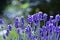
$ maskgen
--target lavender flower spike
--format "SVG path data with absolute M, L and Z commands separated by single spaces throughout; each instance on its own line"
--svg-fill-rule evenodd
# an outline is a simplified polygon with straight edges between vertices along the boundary
M 19 21 L 17 16 L 16 18 L 15 21 L 15 28 L 18 28 Z
M 47 31 L 45 26 L 43 26 L 42 29 L 43 36 L 45 37 L 47 33 Z
M 29 24 L 33 23 L 33 16 L 30 15 L 29 14 L 27 19 Z
M 20 19 L 21 23 L 25 24 L 24 23 L 24 20 L 25 22 L 24 17 L 25 16 L 21 16 L 21 21 Z
M 3 20 L 1 18 L 0 20 L 0 24 L 3 24 Z
M 50 16 L 50 22 L 53 18 L 53 16 Z
M 9 30 L 5 30 L 8 32 L 6 32 L 6 36 L 10 35 L 9 34 Z
M 43 12 L 40 11 L 38 14 L 39 20 L 42 20 L 42 16 Z
M 31 28 L 29 24 L 28 24 L 26 28 L 26 32 L 29 33 L 27 32 L 31 32 Z
M 47 15 L 48 14 L 44 13 L 43 18 L 44 22 L 45 21 L 47 20 Z
M 8 25 L 8 30 L 11 31 L 12 30 L 12 26 L 10 25 Z
M 16 30 L 17 34 L 20 34 L 20 28 L 17 28 Z
M 38 14 L 33 14 L 35 15 L 31 15 L 33 16 L 33 20 L 36 21 L 40 20 L 39 19 Z
M 24 29 L 24 21 L 25 21 L 23 16 L 22 16 L 20 21 L 21 25 L 21 28 Z
M 57 22 L 58 20 L 59 22 L 60 15 L 58 13 L 55 18 Z
M 24 25 L 25 24 L 21 23 L 21 28 L 24 29 Z

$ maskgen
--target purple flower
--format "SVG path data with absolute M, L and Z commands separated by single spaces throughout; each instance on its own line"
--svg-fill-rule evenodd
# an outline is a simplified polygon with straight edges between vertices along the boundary
M 33 23 L 33 16 L 30 16 L 29 14 L 28 18 L 28 22 L 29 24 Z
M 29 24 L 26 28 L 27 37 L 30 38 L 31 38 L 31 28 Z
M 54 19 L 49 22 L 53 23 L 53 25 L 56 25 L 56 20 Z
M 26 32 L 31 32 L 31 28 L 29 24 L 28 24 L 26 28 Z
M 3 24 L 3 20 L 1 18 L 0 20 L 0 24 Z
M 52 30 L 53 26 L 53 24 L 51 22 L 47 28 L 50 30 Z
M 60 27 L 55 27 L 55 33 L 58 34 L 60 33 Z
M 59 16 L 59 22 L 60 20 L 60 14 Z
M 57 22 L 58 21 L 60 20 L 60 18 L 59 20 L 60 16 L 58 13 L 55 18 Z
M 39 27 L 40 23 L 39 25 L 39 21 L 36 21 L 35 24 L 34 24 L 36 28 Z
M 5 30 L 8 32 L 6 32 L 6 36 L 10 35 L 9 34 L 9 30 Z
M 43 18 L 44 22 L 45 21 L 47 20 L 47 15 L 48 14 L 44 13 Z
M 24 29 L 24 17 L 22 16 L 20 21 L 21 25 L 21 28 Z
M 53 18 L 53 16 L 50 16 L 50 20 L 49 18 L 50 21 L 50 23 Z
M 24 18 L 25 17 L 21 16 L 21 21 L 20 19 L 21 23 L 25 24 L 24 23 Z
M 54 25 L 50 23 L 48 27 L 47 28 L 48 34 L 52 35 L 52 31 L 54 26 L 52 26 Z
M 46 23 L 46 27 L 48 27 L 50 22 L 48 20 Z
M 19 21 L 17 16 L 15 20 L 15 21 Z
M 53 18 L 53 16 L 50 16 L 50 20 L 54 19 Z
M 25 24 L 21 23 L 21 28 L 24 29 L 24 25 Z
M 39 20 L 42 20 L 42 16 L 43 12 L 39 12 L 38 14 Z
M 42 30 L 43 36 L 46 36 L 47 32 L 45 25 L 44 27 L 43 25 Z
M 42 31 L 41 33 L 39 33 L 38 37 L 40 40 L 43 36 Z
M 20 34 L 20 28 L 17 28 L 16 30 L 17 34 Z
M 31 36 L 31 40 L 35 40 L 35 37 L 33 36 Z
M 29 38 L 31 38 L 32 34 L 31 36 L 31 33 L 28 33 L 27 36 Z
M 10 25 L 8 25 L 8 30 L 11 31 L 12 30 L 12 26 Z
M 52 40 L 56 40 L 54 36 L 53 35 Z
M 35 15 L 31 15 L 33 16 L 33 20 L 35 21 L 39 20 L 38 14 L 33 14 Z
M 18 28 L 19 20 L 18 22 L 18 17 L 16 17 L 15 22 L 15 28 Z
M 48 36 L 46 36 L 45 35 L 44 40 L 48 40 Z
M 28 24 L 26 28 L 27 37 L 30 38 L 31 36 L 31 28 L 29 24 Z

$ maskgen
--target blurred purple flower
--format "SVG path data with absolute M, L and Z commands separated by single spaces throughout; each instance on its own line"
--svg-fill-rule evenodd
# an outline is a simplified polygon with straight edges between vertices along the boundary
M 17 16 L 16 18 L 15 21 L 15 28 L 18 28 L 19 21 Z
M 29 32 L 27 35 L 28 38 L 31 38 L 32 34 Z
M 39 21 L 36 21 L 35 24 L 36 29 L 38 26 L 39 28 L 40 23 L 39 25 Z
M 8 30 L 11 31 L 12 29 L 12 27 L 9 23 L 8 28 Z
M 0 24 L 3 24 L 3 20 L 1 18 L 0 20 Z
M 49 22 L 50 20 L 50 23 L 53 19 L 53 16 L 50 16 Z
M 47 21 L 46 23 L 46 27 L 48 27 L 50 23 L 50 21 Z
M 38 14 L 38 16 L 39 20 L 43 20 L 42 19 L 43 12 L 40 11 Z
M 43 36 L 46 36 L 47 34 L 47 30 L 45 26 L 43 26 L 42 29 Z
M 23 28 L 24 30 L 24 17 L 22 15 L 20 22 L 22 30 Z
M 20 19 L 21 23 L 25 24 L 24 23 L 24 18 L 25 17 L 21 16 L 21 21 Z
M 31 40 L 36 40 L 34 36 L 31 36 Z
M 56 39 L 53 35 L 52 40 L 56 40 Z
M 43 20 L 46 21 L 47 20 L 47 16 L 48 16 L 45 12 L 43 15 Z
M 54 19 L 49 22 L 53 23 L 53 25 L 56 25 L 56 20 Z
M 21 28 L 24 29 L 24 25 L 25 24 L 21 23 Z
M 29 33 L 27 32 L 31 32 L 31 28 L 29 24 L 28 24 L 26 28 L 26 32 Z
M 27 20 L 29 24 L 33 23 L 33 17 L 29 15 L 27 19 L 29 20 Z
M 6 36 L 10 35 L 9 34 L 9 30 L 5 30 L 8 32 L 6 32 Z
M 57 22 L 58 21 L 60 20 L 60 18 L 59 20 L 60 16 L 58 13 L 55 18 Z
M 17 28 L 16 30 L 17 34 L 20 34 L 20 28 Z
M 39 19 L 38 14 L 34 14 L 33 16 L 33 20 L 36 21 L 40 20 Z
M 60 32 L 60 27 L 55 27 L 55 33 L 58 35 Z
M 48 27 L 50 31 L 51 29 L 52 31 L 53 25 L 51 22 Z
M 60 20 L 60 14 L 59 16 L 59 22 Z
M 49 40 L 47 35 L 46 37 L 45 35 L 44 40 Z
M 51 35 L 52 35 L 52 31 L 54 26 L 52 26 L 54 25 L 50 23 L 48 27 L 47 28 L 48 34 Z

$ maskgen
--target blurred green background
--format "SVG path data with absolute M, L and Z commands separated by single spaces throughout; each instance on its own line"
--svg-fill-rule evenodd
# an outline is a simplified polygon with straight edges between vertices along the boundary
M 56 16 L 55 15 L 59 13 L 60 13 L 60 0 L 0 0 L 0 18 L 2 18 L 5 24 L 9 24 L 15 22 L 13 21 L 17 15 L 19 18 L 23 15 L 25 18 L 26 19 L 28 15 L 31 15 L 39 12 L 40 11 L 44 12 L 42 13 L 47 13 L 48 15 L 48 19 L 50 15 Z

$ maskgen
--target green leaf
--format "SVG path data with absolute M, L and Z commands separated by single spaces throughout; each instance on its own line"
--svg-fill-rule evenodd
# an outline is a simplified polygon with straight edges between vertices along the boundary
M 21 6 L 22 9 L 26 9 L 29 5 L 30 4 L 26 3 L 22 5 Z

